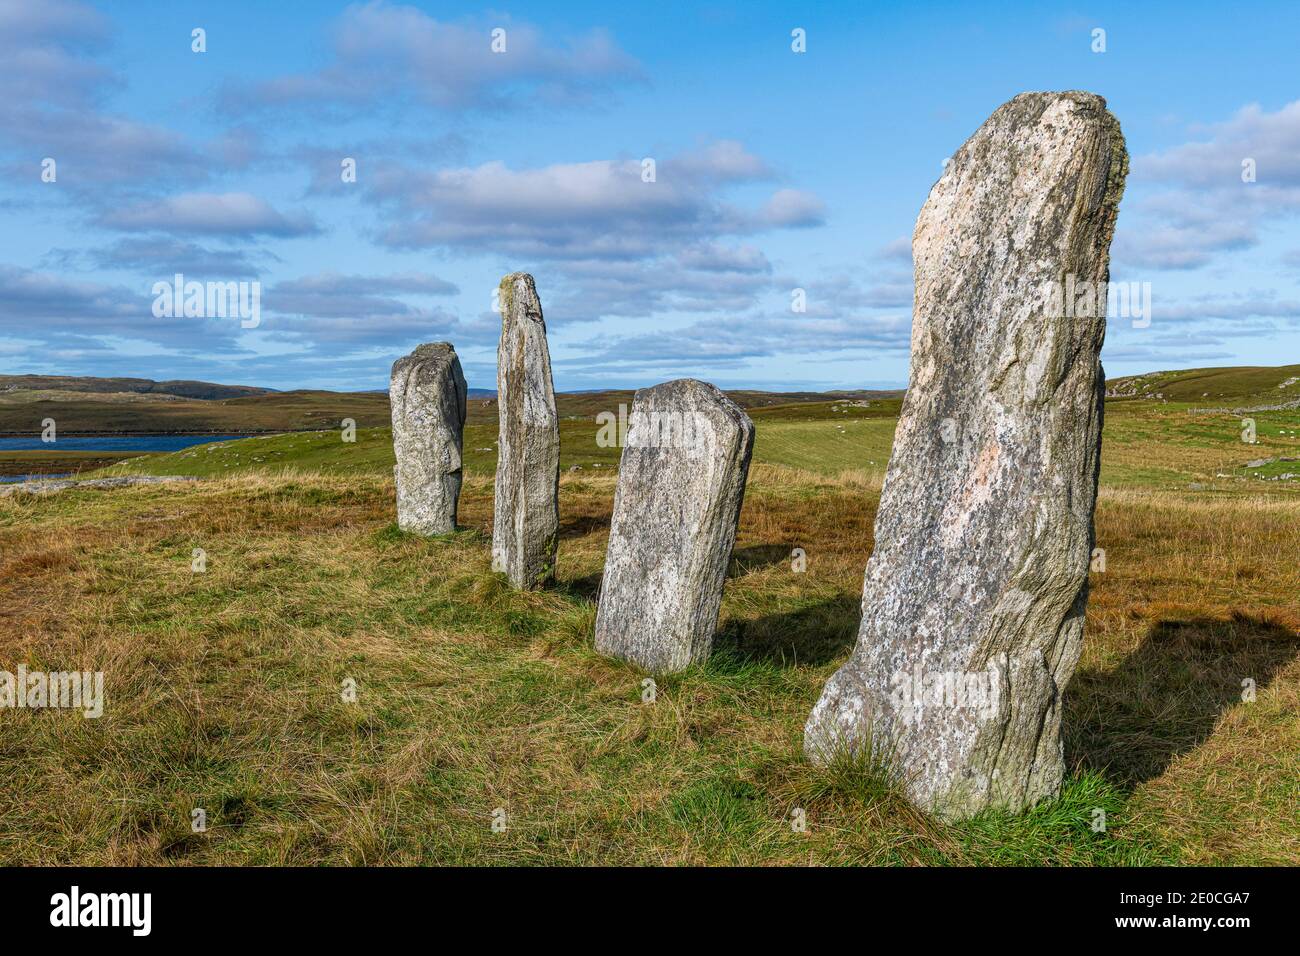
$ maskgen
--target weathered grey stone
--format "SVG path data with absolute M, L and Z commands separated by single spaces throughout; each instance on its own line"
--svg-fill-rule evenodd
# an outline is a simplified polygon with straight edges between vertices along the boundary
M 658 674 L 675 671 L 708 658 L 719 613 L 723 586 L 737 528 L 754 439 L 754 425 L 742 409 L 711 384 L 686 378 L 635 392 L 621 460 L 595 630 L 595 646 L 601 653 L 631 661 Z
M 997 110 L 954 156 L 921 211 L 913 237 L 915 284 L 910 378 L 876 520 L 874 551 L 866 568 L 860 631 L 852 657 L 829 681 L 805 728 L 805 751 L 818 762 L 840 749 L 871 752 L 892 765 L 915 803 L 946 817 L 964 817 L 989 806 L 1019 809 L 1058 793 L 1064 771 L 1059 733 L 1062 693 L 1075 667 L 1082 641 L 1102 427 L 1104 377 L 1099 360 L 1105 320 L 1067 312 L 1059 288 L 1108 281 L 1108 252 L 1128 164 L 1120 127 L 1098 95 L 1070 92 L 1022 94 Z
M 455 530 L 462 475 L 463 430 L 466 417 L 467 387 L 459 360 L 451 343 L 420 344 L 412 353 L 394 362 L 390 383 L 390 399 L 394 448 L 398 525 L 403 530 L 426 535 L 446 534 Z
M 503 278 L 499 289 L 502 329 L 498 350 L 498 403 L 499 433 L 493 541 L 493 568 L 506 573 L 514 586 L 524 588 L 539 587 L 554 578 L 558 530 L 559 432 L 544 318 L 532 276 L 516 272 Z
M 22 493 L 45 495 L 68 489 L 110 489 L 142 485 L 164 484 L 180 482 L 191 482 L 199 480 L 191 476 L 124 476 L 96 479 L 49 479 L 31 478 L 24 482 L 0 486 L 0 497 Z

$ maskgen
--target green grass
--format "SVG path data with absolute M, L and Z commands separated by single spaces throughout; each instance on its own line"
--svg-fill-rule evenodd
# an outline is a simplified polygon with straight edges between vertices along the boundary
M 391 475 L 395 462 L 390 428 L 358 428 L 353 442 L 344 442 L 342 430 L 292 433 L 197 445 L 178 452 L 137 457 L 103 470 L 102 474 L 181 475 L 201 477 L 218 477 L 252 471 L 304 470 L 336 475 L 358 474 Z M 566 471 L 577 466 L 578 470 L 616 470 L 621 449 L 597 446 L 597 427 L 594 422 L 561 420 L 561 469 Z M 464 467 L 467 474 L 491 474 L 495 472 L 497 431 L 496 425 L 472 424 L 465 427 L 463 450 Z
M 761 419 L 757 422 L 754 456 L 755 461 L 792 467 L 823 475 L 833 475 L 843 471 L 856 469 L 883 474 L 887 466 L 896 420 L 892 418 L 875 419 L 862 417 L 837 421 L 769 421 Z
M 1256 444 L 1246 444 L 1242 439 L 1242 416 L 1194 413 L 1190 406 L 1140 401 L 1115 401 L 1107 402 L 1102 451 L 1102 483 L 1113 486 L 1184 490 L 1193 485 L 1222 492 L 1253 492 L 1258 470 L 1245 468 L 1248 462 L 1263 458 L 1300 456 L 1300 409 L 1251 413 L 1256 426 Z M 1300 480 L 1276 483 L 1282 493 L 1300 492 Z M 1287 468 L 1272 468 L 1265 473 L 1282 474 Z
M 289 468 L 336 474 L 391 474 L 394 463 L 390 428 L 357 429 L 354 443 L 344 442 L 338 430 L 261 437 L 200 445 L 173 453 L 138 457 L 104 470 L 104 474 L 182 475 L 207 477 Z M 848 417 L 842 421 L 759 416 L 754 455 L 755 462 L 786 465 L 830 476 L 850 468 L 884 472 L 895 425 L 894 418 Z M 592 420 L 561 420 L 561 470 L 616 470 L 621 449 L 597 446 L 598 425 Z M 496 466 L 496 425 L 472 424 L 465 428 L 463 451 L 466 474 L 493 474 Z
M 1255 459 L 1300 457 L 1300 410 L 1255 413 L 1257 444 L 1242 443 L 1240 419 L 1230 415 L 1191 415 L 1185 408 L 1168 408 L 1159 403 L 1128 401 L 1109 404 L 1104 432 L 1102 482 L 1110 486 L 1185 490 L 1196 486 L 1228 493 L 1251 492 L 1263 478 L 1300 473 L 1300 462 L 1274 462 L 1262 468 L 1246 469 L 1246 463 Z M 389 428 L 358 429 L 355 443 L 345 443 L 339 430 L 268 436 L 192 447 L 180 452 L 134 458 L 105 470 L 105 474 L 185 475 L 207 477 L 290 468 L 334 474 L 390 474 L 394 463 Z M 788 466 L 825 477 L 851 471 L 883 476 L 897 419 L 884 416 L 897 402 L 879 402 L 866 409 L 841 403 L 813 403 L 756 410 L 755 462 Z M 591 471 L 617 469 L 620 449 L 597 446 L 598 428 L 594 420 L 565 418 L 561 422 L 561 468 Z M 495 468 L 496 425 L 487 423 L 466 426 L 464 455 L 466 474 L 492 474 Z M 1300 478 L 1271 482 L 1284 493 L 1300 493 Z

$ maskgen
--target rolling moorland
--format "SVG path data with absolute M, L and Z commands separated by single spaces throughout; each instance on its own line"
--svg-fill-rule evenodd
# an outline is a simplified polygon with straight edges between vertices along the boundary
M 0 376 L 0 436 L 39 436 L 45 419 L 53 419 L 61 436 L 171 434 L 258 435 L 337 428 L 348 417 L 360 428 L 387 426 L 391 420 L 387 392 L 279 391 L 190 381 L 154 382 L 146 379 L 45 376 Z M 139 453 L 66 451 L 54 443 L 37 451 L 0 450 L 0 475 L 82 473 L 133 457 Z M 731 396 L 745 407 L 824 402 L 828 398 L 858 400 L 899 398 L 899 392 L 777 393 L 738 391 Z M 616 411 L 620 403 L 631 404 L 632 390 L 568 393 L 557 396 L 558 413 L 568 421 L 590 417 L 605 409 Z M 496 425 L 495 390 L 470 389 L 468 423 Z
M 595 411 L 616 409 L 631 393 L 562 395 L 561 536 L 557 587 L 538 593 L 514 593 L 489 567 L 495 428 L 491 399 L 471 400 L 459 533 L 436 540 L 396 530 L 385 396 L 289 393 L 156 400 L 206 405 L 217 432 L 317 428 L 125 460 L 93 474 L 188 474 L 205 480 L 171 485 L 0 497 L 0 667 L 103 670 L 107 701 L 102 719 L 56 712 L 6 711 L 0 753 L 9 771 L 0 785 L 0 861 L 11 863 L 277 863 L 1300 864 L 1300 366 L 1156 373 L 1109 382 L 1096 534 L 1107 565 L 1093 574 L 1084 653 L 1067 695 L 1063 724 L 1069 779 L 1062 797 L 1020 817 L 993 813 L 950 826 L 910 809 L 891 778 L 907 768 L 848 763 L 818 772 L 800 759 L 801 727 L 823 684 L 852 647 L 873 520 L 899 405 L 898 395 L 736 395 L 757 423 L 755 455 L 712 659 L 705 665 L 658 681 L 654 703 L 643 702 L 643 674 L 590 648 L 619 450 L 597 445 Z M 96 421 L 138 423 L 122 391 L 48 399 L 63 430 L 72 405 L 116 405 Z M 31 435 L 33 404 L 11 390 L 0 406 Z M 357 420 L 356 442 L 342 442 L 337 421 Z M 1242 442 L 1242 417 L 1256 421 L 1256 444 Z M 206 809 L 208 830 L 192 832 L 192 809 Z M 791 828 L 793 808 L 807 811 L 806 833 Z M 506 832 L 491 830 L 494 809 L 507 810 Z M 206 551 L 206 571 L 191 571 L 193 548 Z M 339 693 L 347 678 L 358 684 L 355 703 Z M 806 571 L 793 569 L 793 548 L 807 552 Z

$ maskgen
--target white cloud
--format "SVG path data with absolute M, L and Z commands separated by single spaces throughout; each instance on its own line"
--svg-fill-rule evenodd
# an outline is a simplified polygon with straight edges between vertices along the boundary
M 187 193 L 156 200 L 147 200 L 127 206 L 105 210 L 97 219 L 100 225 L 125 231 L 153 231 L 250 237 L 256 235 L 287 237 L 311 234 L 319 231 L 313 219 L 305 213 L 285 214 L 278 211 L 263 199 L 248 193 L 233 192 L 229 193 Z
M 455 23 L 437 20 L 415 7 L 373 2 L 346 8 L 332 29 L 332 59 L 319 71 L 281 76 L 265 82 L 230 86 L 223 95 L 224 109 L 235 112 L 286 107 L 302 110 L 351 113 L 393 106 L 412 100 L 435 108 L 455 110 L 483 107 L 508 110 L 522 102 L 554 104 L 588 101 L 612 85 L 640 79 L 640 68 L 604 30 L 596 29 L 557 41 L 546 39 L 538 28 L 503 15 Z M 493 29 L 505 29 L 505 53 L 492 52 Z
M 267 291 L 264 302 L 267 308 L 276 312 L 320 318 L 370 318 L 378 316 L 418 316 L 422 312 L 396 297 L 403 295 L 427 295 L 443 296 L 456 294 L 459 290 L 454 284 L 432 275 L 414 273 L 377 276 L 342 275 L 331 271 L 280 282 Z
M 825 207 L 821 200 L 811 193 L 790 189 L 781 189 L 774 193 L 763 208 L 762 220 L 774 226 L 801 227 L 821 225 L 824 221 Z
M 1134 158 L 1131 174 L 1135 180 L 1216 189 L 1240 189 L 1243 160 L 1255 160 L 1257 183 L 1280 185 L 1300 185 L 1300 99 L 1270 113 L 1257 104 L 1246 105 L 1228 121 L 1211 125 L 1205 129 L 1206 137 L 1165 151 Z
M 685 268 L 713 272 L 771 273 L 772 266 L 766 255 L 754 245 L 743 245 L 730 247 L 717 243 L 702 243 L 682 249 L 676 256 L 677 262 Z
M 379 205 L 388 225 L 379 233 L 382 243 L 401 248 L 438 246 L 488 248 L 512 254 L 549 259 L 604 258 L 646 258 L 722 236 L 820 224 L 823 207 L 818 197 L 793 189 L 778 189 L 759 210 L 746 210 L 724 200 L 719 193 L 729 186 L 772 176 L 762 162 L 734 142 L 722 142 L 657 162 L 654 180 L 646 181 L 640 160 L 598 160 L 515 170 L 498 161 L 474 167 L 424 171 L 394 165 L 375 171 L 367 198 Z
M 1114 246 L 1114 258 L 1120 267 L 1181 270 L 1198 269 L 1211 264 L 1223 253 L 1249 249 L 1259 244 L 1262 224 L 1295 216 L 1300 210 L 1300 100 L 1269 113 L 1256 104 L 1244 107 L 1228 121 L 1198 128 L 1199 138 L 1170 149 L 1133 158 L 1128 197 L 1124 201 Z M 1247 183 L 1242 177 L 1244 160 L 1253 160 L 1255 180 Z

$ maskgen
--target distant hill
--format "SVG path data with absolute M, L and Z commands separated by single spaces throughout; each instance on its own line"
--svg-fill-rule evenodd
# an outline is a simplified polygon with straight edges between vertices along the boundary
M 138 378 L 107 378 L 68 376 L 24 375 L 0 375 L 0 392 L 27 391 L 51 391 L 70 392 L 160 394 L 203 400 L 212 400 L 272 393 L 273 389 L 249 386 L 225 385 L 187 380 L 156 381 Z
M 337 428 L 348 417 L 360 427 L 388 426 L 391 419 L 387 394 L 330 392 L 309 390 L 278 392 L 265 389 L 211 386 L 216 389 L 233 388 L 232 396 L 208 399 L 185 397 L 169 392 L 148 392 L 77 390 L 64 386 L 57 389 L 6 389 L 0 384 L 0 435 L 33 435 L 41 433 L 43 419 L 54 418 L 60 435 L 177 433 L 252 434 Z
M 148 379 L 21 375 L 0 377 L 0 435 L 39 435 L 43 418 L 55 418 L 61 434 L 198 433 L 237 433 L 256 434 L 338 428 L 343 419 L 352 419 L 361 428 L 389 425 L 390 415 L 387 391 L 339 392 L 320 390 L 275 391 L 271 389 L 187 381 L 156 382 Z M 739 390 L 727 392 L 742 407 L 781 418 L 805 416 L 816 403 L 898 400 L 902 391 L 802 392 L 774 392 Z M 633 389 L 557 393 L 557 409 L 562 420 L 591 418 L 603 411 L 618 413 L 619 405 L 632 405 Z M 496 390 L 472 387 L 469 391 L 469 424 L 495 423 L 497 415 Z
M 54 417 L 61 433 L 268 433 L 338 428 L 343 419 L 353 419 L 359 427 L 386 426 L 391 422 L 387 391 L 337 392 L 318 390 L 277 391 L 265 388 L 186 381 L 157 382 L 138 378 L 90 378 L 63 376 L 0 376 L 0 434 L 39 434 L 43 418 Z M 1148 401 L 1185 404 L 1193 408 L 1300 407 L 1300 364 L 1276 367 L 1238 367 L 1156 372 L 1107 380 L 1107 396 L 1111 402 Z M 825 403 L 836 403 L 840 412 L 875 416 L 897 414 L 903 390 L 804 391 L 776 392 L 740 389 L 726 393 L 754 416 L 786 420 L 826 416 Z M 632 404 L 634 389 L 557 393 L 557 409 L 562 421 L 588 418 Z M 494 389 L 469 389 L 469 424 L 482 424 L 496 421 L 497 403 Z
M 1206 407 L 1227 407 L 1289 405 L 1300 402 L 1300 365 L 1226 367 L 1154 372 L 1108 380 L 1106 394 L 1111 400 L 1138 399 L 1185 403 Z

